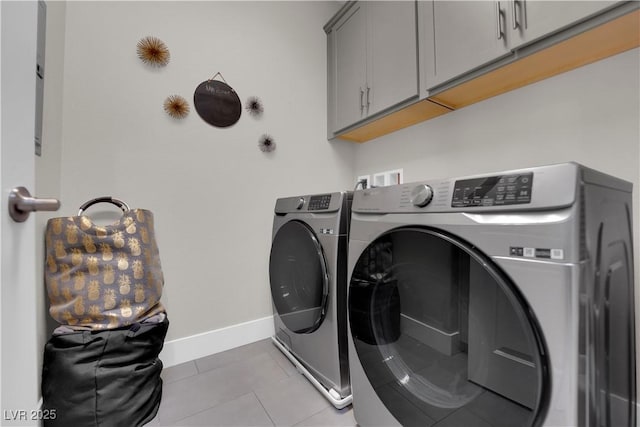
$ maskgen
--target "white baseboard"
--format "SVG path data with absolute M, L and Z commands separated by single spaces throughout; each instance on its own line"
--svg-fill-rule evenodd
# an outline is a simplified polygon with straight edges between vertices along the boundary
M 274 336 L 274 324 L 273 315 L 263 318 L 223 328 L 165 342 L 160 358 L 165 368 L 173 366 L 254 342 Z

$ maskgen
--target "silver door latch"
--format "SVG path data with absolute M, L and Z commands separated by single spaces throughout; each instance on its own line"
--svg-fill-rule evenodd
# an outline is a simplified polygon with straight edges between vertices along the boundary
M 35 198 L 31 196 L 28 190 L 24 187 L 17 187 L 12 189 L 9 195 L 9 200 L 8 207 L 11 218 L 16 222 L 23 222 L 27 220 L 31 212 L 40 211 L 57 211 L 60 206 L 60 201 L 52 198 L 47 199 L 43 198 Z

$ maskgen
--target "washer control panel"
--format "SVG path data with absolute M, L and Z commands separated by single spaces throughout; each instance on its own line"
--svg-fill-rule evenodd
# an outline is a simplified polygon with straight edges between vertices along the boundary
M 332 194 L 325 194 L 321 195 L 314 195 L 309 198 L 308 210 L 311 211 L 324 210 L 328 210 L 330 205 L 331 199 Z
M 475 214 L 495 212 L 543 210 L 565 208 L 573 205 L 578 199 L 578 183 L 582 179 L 592 179 L 589 170 L 575 163 L 564 163 L 552 165 L 497 172 L 488 174 L 463 176 L 451 178 L 433 179 L 391 186 L 370 188 L 354 192 L 352 213 L 402 213 L 471 212 Z M 587 173 L 586 178 L 580 176 Z
M 460 180 L 455 181 L 454 189 L 451 203 L 451 207 L 503 206 L 507 205 L 526 204 L 531 203 L 533 178 L 533 173 L 523 173 L 521 174 L 502 175 Z

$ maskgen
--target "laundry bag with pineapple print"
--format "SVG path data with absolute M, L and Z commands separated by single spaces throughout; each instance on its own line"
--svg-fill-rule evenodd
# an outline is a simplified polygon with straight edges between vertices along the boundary
M 50 305 L 50 314 L 57 322 L 74 330 L 101 330 L 118 328 L 141 322 L 164 311 L 160 300 L 164 283 L 158 248 L 155 237 L 152 211 L 141 209 L 131 209 L 119 200 L 123 213 L 119 220 L 110 225 L 98 225 L 80 211 L 79 215 L 50 219 L 47 224 L 45 238 L 46 258 L 45 279 Z M 89 202 L 82 207 L 101 201 L 118 201 L 110 198 L 99 198 Z

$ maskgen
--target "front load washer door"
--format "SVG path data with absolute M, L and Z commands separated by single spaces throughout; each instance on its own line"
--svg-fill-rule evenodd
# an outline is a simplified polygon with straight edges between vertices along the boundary
M 548 405 L 550 385 L 545 345 L 536 320 L 516 286 L 490 259 L 462 240 L 436 230 L 424 228 L 397 228 L 380 236 L 363 251 L 355 265 L 349 288 L 349 318 L 352 337 L 359 361 L 372 387 L 391 414 L 404 426 L 529 426 L 541 424 Z
M 283 225 L 277 232 L 273 240 L 271 249 L 269 270 L 272 299 L 279 317 L 290 331 L 301 334 L 313 332 L 320 326 L 324 318 L 328 292 L 328 276 L 325 258 L 319 240 L 311 228 L 303 222 L 294 220 Z

